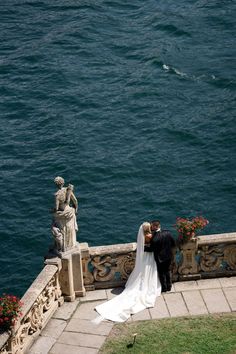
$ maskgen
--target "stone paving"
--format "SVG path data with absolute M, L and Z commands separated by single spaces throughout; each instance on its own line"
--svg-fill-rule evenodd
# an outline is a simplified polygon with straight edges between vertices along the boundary
M 119 294 L 122 290 L 120 287 L 115 289 L 99 290 L 88 292 L 84 298 L 78 298 L 75 302 L 69 303 L 64 303 L 62 307 L 58 309 L 31 348 L 27 354 L 96 354 L 104 343 L 113 326 L 113 322 L 104 321 L 97 325 L 90 321 L 98 316 L 94 309 L 96 305 Z M 171 291 L 158 297 L 154 308 L 147 309 L 134 315 L 128 320 L 129 322 L 143 320 L 157 319 L 181 316 L 198 315 L 204 315 L 218 313 L 223 313 L 236 312 L 236 277 L 229 278 L 207 279 L 195 281 L 181 282 L 173 284 Z

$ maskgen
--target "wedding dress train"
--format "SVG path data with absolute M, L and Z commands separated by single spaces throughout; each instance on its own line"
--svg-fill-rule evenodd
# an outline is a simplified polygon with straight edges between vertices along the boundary
M 125 322 L 131 315 L 150 307 L 154 307 L 156 299 L 161 293 L 161 284 L 158 276 L 156 263 L 152 252 L 144 252 L 144 240 L 143 223 L 139 229 L 137 240 L 136 260 L 134 269 L 130 275 L 123 292 L 110 300 L 95 307 L 95 309 L 100 315 L 94 322 L 98 323 L 104 319 L 110 320 L 116 322 Z

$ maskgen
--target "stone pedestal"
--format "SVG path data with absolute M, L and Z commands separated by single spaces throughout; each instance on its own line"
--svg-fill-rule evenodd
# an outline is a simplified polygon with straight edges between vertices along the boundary
M 69 250 L 60 254 L 61 267 L 59 277 L 59 281 L 62 293 L 64 297 L 65 301 L 71 302 L 75 300 L 75 297 L 81 297 L 85 296 L 85 290 L 83 280 L 83 274 L 81 256 L 81 252 L 79 243 L 76 243 L 76 246 Z M 48 263 L 55 262 L 55 257 L 50 259 L 46 259 L 45 263 L 50 264 Z
M 82 265 L 82 272 L 83 280 L 86 290 L 91 291 L 91 290 L 95 290 L 95 288 L 94 284 L 91 284 L 94 282 L 94 278 L 92 274 L 88 271 L 88 264 L 90 263 L 91 259 L 88 243 L 85 242 L 80 244 L 81 249 Z
M 82 259 L 81 261 L 81 252 L 77 252 L 72 254 L 72 259 L 73 273 L 73 277 L 74 289 L 76 297 L 81 297 L 85 296 L 85 290 L 83 280 Z
M 180 274 L 180 279 L 185 280 L 183 279 L 192 277 L 191 281 L 193 279 L 200 278 L 200 275 L 198 274 L 199 268 L 198 264 L 195 257 L 197 253 L 198 243 L 197 237 L 192 239 L 187 242 L 187 243 L 180 245 L 180 249 L 182 254 L 182 260 L 181 264 L 178 269 L 178 273 Z
M 62 294 L 64 297 L 65 301 L 67 301 L 71 302 L 75 300 L 75 295 L 73 279 L 73 273 L 72 258 L 71 254 L 66 256 L 62 257 L 61 262 L 62 260 L 62 267 L 59 278 L 60 286 L 61 286 Z

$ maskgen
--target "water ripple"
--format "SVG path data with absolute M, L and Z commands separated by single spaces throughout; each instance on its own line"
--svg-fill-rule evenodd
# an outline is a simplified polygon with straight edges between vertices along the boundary
M 145 220 L 160 218 L 164 226 L 172 229 L 177 216 L 205 215 L 211 220 L 206 233 L 235 231 L 235 132 L 235 36 L 233 26 L 236 7 L 233 2 L 219 1 L 212 3 L 200 0 L 194 2 L 138 1 L 134 3 L 118 0 L 84 0 L 80 2 L 60 0 L 56 2 L 10 0 L 1 6 L 0 41 L 1 149 L 0 170 L 2 198 L 0 213 L 0 228 L 2 272 L 0 282 L 1 290 L 22 294 L 42 268 L 43 258 L 51 241 L 50 228 L 54 188 L 53 177 L 63 175 L 67 183 L 73 183 L 79 200 L 79 240 L 94 245 L 135 241 L 138 225 Z

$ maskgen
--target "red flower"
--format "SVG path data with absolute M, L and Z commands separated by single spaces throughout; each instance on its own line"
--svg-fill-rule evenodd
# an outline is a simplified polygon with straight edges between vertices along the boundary
M 209 222 L 209 221 L 201 216 L 197 216 L 197 217 L 191 219 L 183 218 L 178 217 L 176 221 L 175 228 L 176 228 L 179 235 L 179 239 L 183 239 L 183 240 L 187 241 L 192 237 L 193 237 L 195 233 L 204 228 Z
M 4 294 L 0 299 L 0 327 L 3 327 L 4 329 L 9 328 L 14 324 L 14 319 L 16 319 L 20 314 L 20 310 L 22 306 L 22 304 L 18 298 L 16 296 Z

